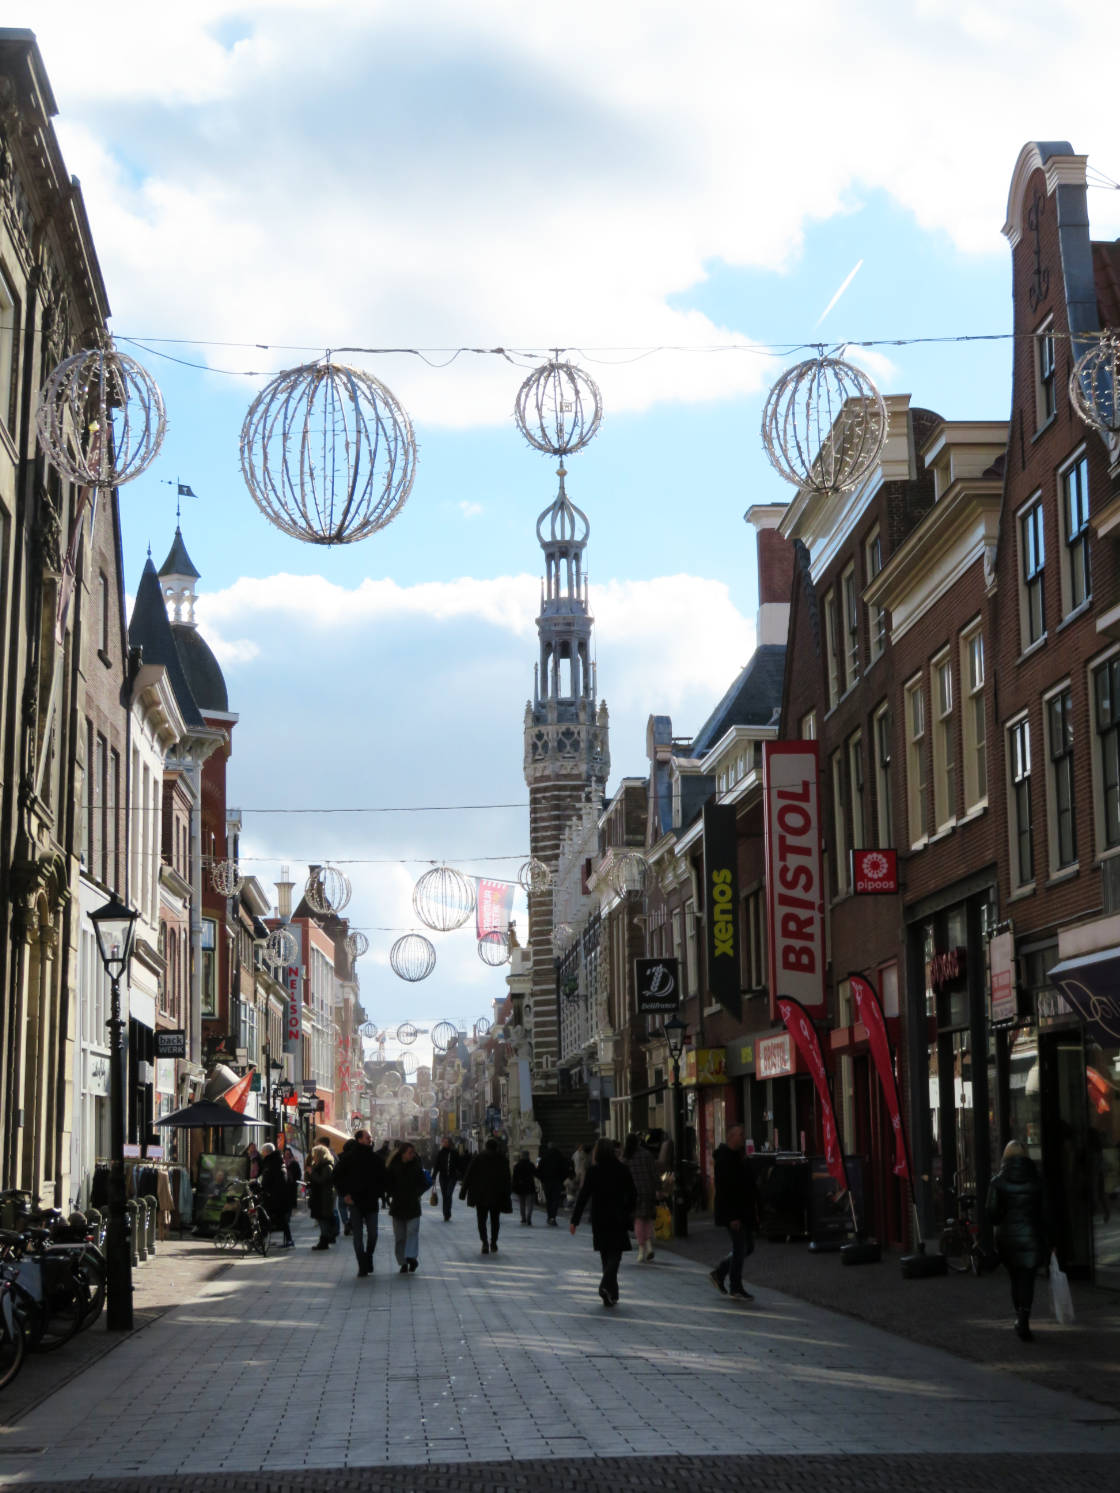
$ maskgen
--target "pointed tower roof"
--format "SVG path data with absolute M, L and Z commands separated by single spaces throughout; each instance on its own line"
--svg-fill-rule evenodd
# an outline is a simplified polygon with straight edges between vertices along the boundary
M 128 631 L 129 646 L 142 648 L 145 662 L 164 666 L 186 724 L 193 728 L 204 728 L 204 722 L 181 660 L 168 616 L 159 576 L 149 555 L 138 588 Z
M 159 577 L 182 577 L 196 580 L 200 578 L 200 574 L 194 566 L 187 552 L 180 527 L 177 526 L 172 546 L 166 559 L 158 573 Z

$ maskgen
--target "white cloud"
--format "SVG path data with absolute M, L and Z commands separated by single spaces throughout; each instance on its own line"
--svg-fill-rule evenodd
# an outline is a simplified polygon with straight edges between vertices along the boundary
M 465 519 L 471 519 L 481 515 L 484 511 L 483 506 L 476 502 L 461 500 L 458 506 Z

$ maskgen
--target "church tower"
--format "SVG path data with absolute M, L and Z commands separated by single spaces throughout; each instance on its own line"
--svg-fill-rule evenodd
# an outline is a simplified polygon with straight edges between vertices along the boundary
M 605 704 L 596 705 L 596 681 L 591 644 L 593 618 L 589 611 L 584 555 L 590 527 L 586 516 L 570 501 L 565 488 L 566 470 L 561 463 L 557 498 L 538 518 L 537 535 L 546 559 L 538 627 L 540 653 L 535 672 L 533 699 L 527 703 L 524 724 L 524 775 L 529 789 L 530 851 L 556 877 L 564 832 L 589 801 L 597 808 L 602 804 L 610 765 L 608 713 Z M 533 1046 L 533 1091 L 555 1093 L 559 1038 L 553 924 L 552 889 L 529 896 L 529 943 L 532 971 L 530 1032 Z

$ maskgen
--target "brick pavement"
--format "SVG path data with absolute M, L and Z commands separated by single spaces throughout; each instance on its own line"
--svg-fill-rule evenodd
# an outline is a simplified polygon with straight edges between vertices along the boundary
M 113 1487 L 255 1489 L 518 1486 L 514 1481 L 479 1482 L 481 1463 L 524 1469 L 527 1487 L 555 1488 L 574 1465 L 580 1486 L 611 1457 L 633 1458 L 627 1468 L 663 1466 L 683 1452 L 701 1455 L 705 1470 L 749 1453 L 752 1467 L 801 1468 L 806 1457 L 871 1454 L 916 1477 L 925 1477 L 947 1447 L 1030 1457 L 1120 1457 L 1120 1416 L 761 1287 L 753 1309 L 718 1296 L 694 1261 L 662 1251 L 653 1266 L 624 1263 L 621 1307 L 607 1312 L 598 1301 L 590 1234 L 506 1225 L 499 1255 L 481 1258 L 472 1220 L 459 1211 L 451 1226 L 424 1217 L 419 1274 L 401 1278 L 383 1238 L 373 1278 L 358 1281 L 348 1243 L 325 1254 L 312 1251 L 306 1224 L 297 1250 L 239 1261 L 220 1278 L 200 1282 L 195 1298 L 165 1313 L 0 1435 L 0 1484 L 30 1488 L 45 1478 Z M 381 1468 L 373 1480 L 343 1481 L 346 1469 Z M 1084 1462 L 1080 1487 L 1097 1485 L 1102 1469 Z M 1039 1463 L 1013 1460 L 1023 1476 Z

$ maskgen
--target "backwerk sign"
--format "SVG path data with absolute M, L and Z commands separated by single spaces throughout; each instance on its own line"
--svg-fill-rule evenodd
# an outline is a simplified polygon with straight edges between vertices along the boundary
M 770 986 L 772 1003 L 779 992 L 801 1003 L 812 1017 L 824 1015 L 823 871 L 822 867 L 818 745 L 812 739 L 763 743 L 767 912 L 770 935 Z
M 734 807 L 709 801 L 703 809 L 708 985 L 711 995 L 736 1018 L 741 1016 L 740 968 L 740 930 L 738 906 L 736 812 Z

